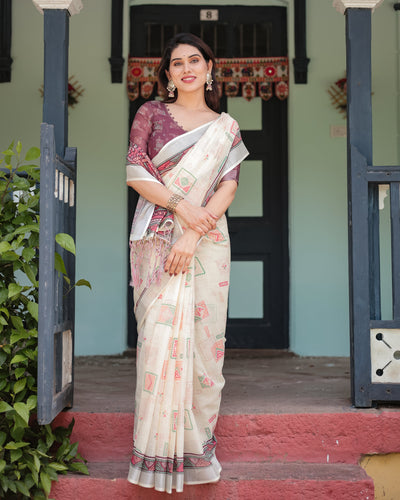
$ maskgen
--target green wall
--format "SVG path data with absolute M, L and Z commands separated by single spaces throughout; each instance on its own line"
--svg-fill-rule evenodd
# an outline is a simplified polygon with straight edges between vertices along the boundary
M 87 278 L 94 289 L 78 288 L 76 295 L 76 354 L 102 354 L 121 353 L 126 347 L 126 294 L 127 272 L 125 157 L 127 144 L 128 118 L 128 104 L 124 84 L 111 84 L 108 58 L 110 54 L 110 16 L 111 8 L 109 0 L 83 0 L 84 7 L 80 14 L 70 18 L 70 57 L 69 74 L 74 75 L 85 90 L 77 106 L 69 111 L 69 145 L 78 148 L 77 211 L 77 276 Z M 39 145 L 42 114 L 42 99 L 38 90 L 43 81 L 43 16 L 37 11 L 31 1 L 13 1 L 12 82 L 0 85 L 1 118 L 0 125 L 0 136 L 3 147 L 14 138 L 20 138 L 25 146 Z M 126 25 L 125 40 L 129 34 Z
M 347 236 L 346 139 L 330 137 L 330 125 L 345 125 L 345 119 L 331 106 L 327 88 L 345 73 L 345 18 L 334 10 L 330 0 L 307 0 L 308 55 L 310 60 L 308 85 L 294 85 L 292 66 L 289 105 L 289 213 L 290 259 L 290 348 L 300 355 L 349 355 Z M 108 58 L 110 54 L 110 2 L 106 0 L 83 0 L 84 9 L 70 20 L 70 75 L 75 75 L 85 90 L 79 104 L 69 112 L 70 121 L 69 146 L 78 146 L 77 252 L 77 276 L 91 280 L 93 291 L 82 289 L 77 290 L 76 327 L 76 354 L 109 354 L 122 352 L 126 346 L 127 221 L 124 159 L 128 133 L 128 102 L 124 84 L 111 84 Z M 14 138 L 20 138 L 25 146 L 38 145 L 42 100 L 38 91 L 43 79 L 43 19 L 30 1 L 13 3 L 12 83 L 0 84 L 0 101 L 1 105 L 0 136 L 4 147 Z M 397 149 L 398 127 L 397 77 L 398 73 L 397 26 L 396 14 L 390 2 L 385 2 L 373 15 L 373 73 L 374 149 L 374 164 L 394 164 L 399 161 Z M 294 58 L 293 2 L 258 0 L 245 5 L 288 5 L 289 58 Z M 128 56 L 128 0 L 126 1 L 124 58 Z M 220 4 L 241 4 L 232 0 Z

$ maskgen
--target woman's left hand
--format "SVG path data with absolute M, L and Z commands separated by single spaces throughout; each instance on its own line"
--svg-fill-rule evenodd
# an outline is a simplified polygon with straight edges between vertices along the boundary
M 164 269 L 170 274 L 170 276 L 179 274 L 181 271 L 183 275 L 188 269 L 196 249 L 197 244 L 200 238 L 200 234 L 191 229 L 187 229 L 182 236 L 181 235 L 172 247 L 169 255 L 166 261 Z

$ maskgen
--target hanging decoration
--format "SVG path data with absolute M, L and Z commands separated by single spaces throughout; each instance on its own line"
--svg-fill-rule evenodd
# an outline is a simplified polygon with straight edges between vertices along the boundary
M 346 120 L 347 114 L 347 78 L 342 78 L 334 82 L 329 88 L 328 92 L 331 98 L 331 103 L 343 116 Z
M 73 75 L 68 78 L 68 106 L 72 108 L 78 103 L 79 99 L 84 93 L 84 89 Z M 43 98 L 44 93 L 44 89 L 43 85 L 38 90 Z
M 239 58 L 235 59 L 221 58 L 216 58 L 216 75 L 220 96 L 224 94 L 229 97 L 242 96 L 249 101 L 258 95 L 264 100 L 268 100 L 275 95 L 279 100 L 287 99 L 289 93 L 288 78 L 288 57 L 273 57 L 255 58 Z M 129 57 L 128 62 L 127 87 L 129 100 L 133 101 L 140 96 L 145 99 L 150 98 L 157 83 L 157 71 L 161 58 L 149 58 Z M 162 95 L 159 88 L 157 94 Z

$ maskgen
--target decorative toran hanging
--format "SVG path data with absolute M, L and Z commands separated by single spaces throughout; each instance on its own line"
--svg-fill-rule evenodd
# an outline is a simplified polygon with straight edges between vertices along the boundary
M 224 94 L 229 97 L 242 96 L 250 101 L 254 97 L 259 96 L 264 100 L 268 100 L 274 95 L 281 100 L 287 99 L 289 93 L 288 80 L 288 57 L 273 57 L 255 58 L 240 58 L 234 59 L 216 58 L 216 74 L 220 96 Z M 157 83 L 157 71 L 161 58 L 149 58 L 129 57 L 128 62 L 127 87 L 129 99 L 133 101 L 140 96 L 145 99 L 150 98 Z M 158 88 L 158 94 L 162 94 Z

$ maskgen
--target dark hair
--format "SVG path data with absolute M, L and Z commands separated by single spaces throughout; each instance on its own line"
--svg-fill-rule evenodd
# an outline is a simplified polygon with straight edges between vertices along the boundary
M 211 91 L 204 90 L 206 103 L 208 107 L 215 111 L 219 111 L 219 97 L 216 79 L 215 64 L 215 58 L 213 53 L 209 46 L 200 38 L 190 33 L 181 33 L 174 36 L 167 44 L 158 69 L 158 76 L 160 88 L 163 92 L 164 96 L 164 102 L 168 103 L 172 103 L 176 101 L 177 95 L 173 97 L 168 97 L 167 87 L 168 81 L 165 71 L 169 71 L 171 56 L 172 51 L 180 44 L 185 44 L 190 45 L 198 49 L 207 63 L 211 60 L 213 64 L 211 74 L 213 82 L 213 87 Z

